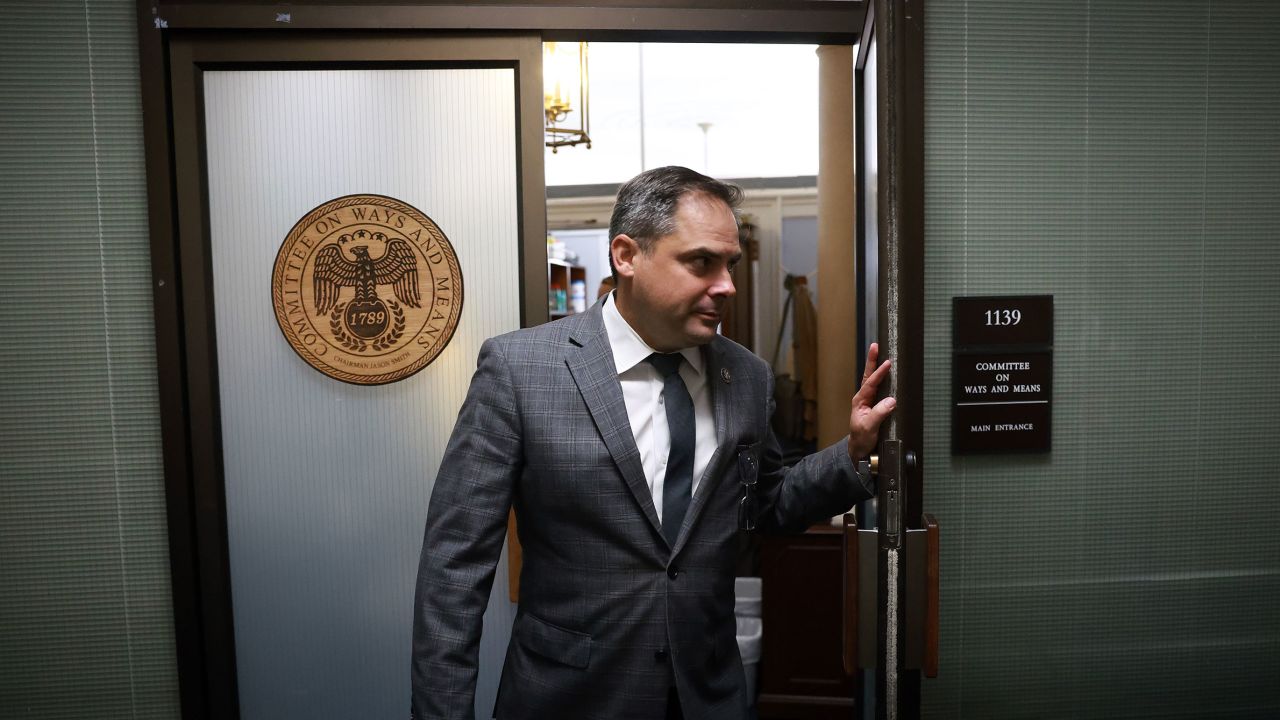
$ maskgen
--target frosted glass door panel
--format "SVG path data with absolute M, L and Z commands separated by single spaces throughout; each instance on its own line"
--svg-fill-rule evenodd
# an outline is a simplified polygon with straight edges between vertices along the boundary
M 412 604 L 423 526 L 434 477 L 484 338 L 519 327 L 519 291 L 515 79 L 511 68 L 331 71 L 211 71 L 203 74 L 210 220 L 230 564 L 241 715 L 245 720 L 304 718 L 402 718 L 408 715 Z M 388 195 L 417 208 L 434 220 L 452 243 L 464 276 L 465 303 L 454 338 L 432 364 L 402 382 L 373 387 L 343 384 L 311 368 L 288 346 L 273 315 L 270 284 L 277 250 L 295 222 L 313 208 L 339 196 L 358 193 Z M 506 573 L 498 571 L 486 622 L 476 706 L 490 711 L 514 608 L 507 600 Z

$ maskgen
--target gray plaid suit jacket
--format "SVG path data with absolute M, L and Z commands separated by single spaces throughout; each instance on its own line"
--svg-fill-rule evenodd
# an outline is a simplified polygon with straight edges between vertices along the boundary
M 495 713 L 500 720 L 661 719 L 673 684 L 688 719 L 740 719 L 751 715 L 736 639 L 733 584 L 741 492 L 737 455 L 744 445 L 758 451 L 759 528 L 792 532 L 842 512 L 874 492 L 859 480 L 843 440 L 785 469 L 771 428 L 773 376 L 767 364 L 737 344 L 718 336 L 704 348 L 718 443 L 673 548 L 663 536 L 632 433 L 598 303 L 586 313 L 487 340 L 441 465 L 431 499 L 417 583 L 413 636 L 412 701 L 416 719 L 472 717 L 482 619 L 505 534 L 508 510 L 514 506 L 523 552 L 519 607 L 504 665 Z

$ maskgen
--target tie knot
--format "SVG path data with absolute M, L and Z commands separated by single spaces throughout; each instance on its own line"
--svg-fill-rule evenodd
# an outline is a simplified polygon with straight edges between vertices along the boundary
M 658 353 L 653 353 L 645 359 L 655 367 L 664 378 L 669 378 L 678 371 L 683 355 L 677 352 L 668 354 Z

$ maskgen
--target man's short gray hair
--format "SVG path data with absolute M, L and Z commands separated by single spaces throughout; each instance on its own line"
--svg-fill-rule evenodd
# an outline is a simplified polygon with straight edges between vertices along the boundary
M 618 192 L 609 227 L 609 242 L 622 233 L 635 240 L 642 252 L 649 255 L 656 240 L 676 231 L 675 217 L 679 200 L 688 193 L 703 194 L 723 202 L 736 216 L 744 192 L 736 185 L 717 180 L 682 166 L 665 166 L 643 172 L 622 185 Z M 610 251 L 610 267 L 616 281 L 617 277 Z

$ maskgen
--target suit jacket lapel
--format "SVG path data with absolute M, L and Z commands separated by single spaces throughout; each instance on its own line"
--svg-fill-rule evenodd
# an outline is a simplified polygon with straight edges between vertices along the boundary
M 725 360 L 720 348 L 721 339 L 717 338 L 706 346 L 704 357 L 707 387 L 710 393 L 714 416 L 717 440 L 716 448 L 708 464 L 685 518 L 673 552 L 678 553 L 685 543 L 691 529 L 697 521 L 709 498 L 725 474 L 720 467 L 735 453 L 728 445 L 729 404 L 731 383 L 724 380 Z
M 623 478 L 659 538 L 663 537 L 650 490 L 644 475 L 639 453 L 636 447 L 601 312 L 601 304 L 597 303 L 582 317 L 582 321 L 569 338 L 578 347 L 567 354 L 566 363 L 600 433 Z

